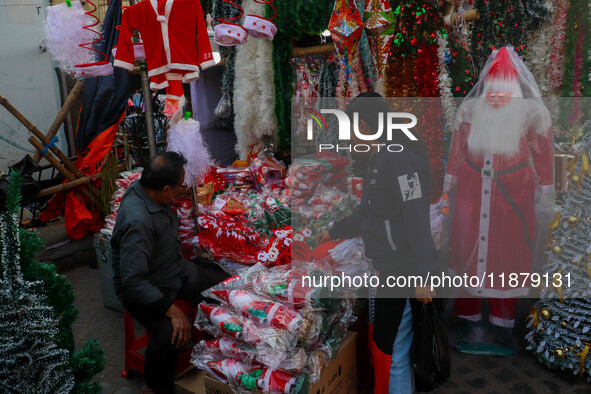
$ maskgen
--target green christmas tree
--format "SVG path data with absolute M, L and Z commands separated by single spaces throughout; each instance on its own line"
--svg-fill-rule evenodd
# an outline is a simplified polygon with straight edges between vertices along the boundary
M 588 171 L 588 159 L 591 155 L 591 133 L 587 132 L 580 144 L 580 152 L 570 163 L 569 183 L 570 188 L 564 200 L 563 208 L 554 220 L 547 250 L 548 260 L 541 275 L 540 292 L 541 299 L 532 307 L 528 319 L 529 333 L 525 336 L 528 343 L 527 349 L 532 351 L 542 363 L 550 368 L 572 373 L 591 381 L 591 293 L 591 204 L 591 175 Z M 588 122 L 587 128 L 591 127 Z
M 6 210 L 1 216 L 1 234 L 0 251 L 1 257 L 0 300 L 2 304 L 0 323 L 0 385 L 4 392 L 59 392 L 92 393 L 100 392 L 100 386 L 97 382 L 89 383 L 93 376 L 102 370 L 104 363 L 104 354 L 97 341 L 91 338 L 80 351 L 74 352 L 72 325 L 79 312 L 73 307 L 74 295 L 70 284 L 63 275 L 58 275 L 55 266 L 34 261 L 35 253 L 42 243 L 36 234 L 19 229 L 17 217 L 19 206 L 20 175 L 11 173 L 11 187 Z

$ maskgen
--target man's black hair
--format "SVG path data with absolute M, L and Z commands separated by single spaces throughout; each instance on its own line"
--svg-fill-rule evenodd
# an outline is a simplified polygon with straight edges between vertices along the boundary
M 174 187 L 176 187 L 181 178 L 183 166 L 187 163 L 187 159 L 182 154 L 175 152 L 162 152 L 155 155 L 144 169 L 140 181 L 141 185 L 150 189 L 158 191 L 162 190 L 167 185 Z

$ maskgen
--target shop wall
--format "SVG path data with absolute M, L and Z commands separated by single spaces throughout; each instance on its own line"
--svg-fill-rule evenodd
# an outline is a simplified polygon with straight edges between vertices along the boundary
M 43 132 L 49 128 L 61 107 L 61 102 L 57 77 L 50 55 L 39 47 L 43 39 L 43 22 L 46 17 L 45 7 L 49 6 L 49 1 L 35 0 L 5 0 L 0 7 L 0 64 L 0 93 L 4 96 L 24 115 Z M 33 147 L 27 140 L 31 133 L 4 108 L 0 106 L 0 171 L 7 171 L 7 167 L 18 161 L 25 155 L 34 153 Z M 67 153 L 67 144 L 62 125 L 58 134 L 59 140 L 58 147 Z M 46 4 L 43 6 L 30 4 Z

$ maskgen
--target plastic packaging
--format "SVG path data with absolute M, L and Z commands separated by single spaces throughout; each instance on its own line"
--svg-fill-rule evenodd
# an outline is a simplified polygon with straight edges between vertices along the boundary
M 243 342 L 265 350 L 268 354 L 273 353 L 264 348 L 265 346 L 269 347 L 275 351 L 281 353 L 289 353 L 294 349 L 297 342 L 293 333 L 283 329 L 276 329 L 269 327 L 262 327 L 251 320 L 238 315 L 224 307 L 210 304 L 200 303 L 194 326 L 216 337 L 228 336 Z

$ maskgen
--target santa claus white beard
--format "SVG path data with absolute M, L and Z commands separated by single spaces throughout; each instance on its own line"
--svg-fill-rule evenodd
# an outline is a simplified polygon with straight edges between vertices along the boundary
M 508 105 L 500 108 L 493 108 L 483 99 L 478 99 L 478 103 L 474 103 L 471 121 L 470 132 L 467 141 L 469 152 L 476 156 L 482 156 L 486 154 L 495 154 L 509 156 L 513 156 L 519 151 L 521 139 L 525 133 L 525 126 L 527 115 L 527 111 L 522 104 L 522 100 L 517 100 L 513 99 Z

